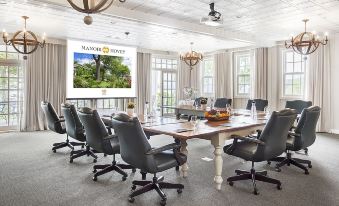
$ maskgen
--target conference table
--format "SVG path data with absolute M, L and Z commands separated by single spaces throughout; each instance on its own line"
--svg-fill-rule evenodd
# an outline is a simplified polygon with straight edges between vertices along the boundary
M 142 115 L 136 115 L 139 119 L 146 134 L 151 135 L 149 136 L 164 134 L 172 137 L 180 141 L 181 147 L 180 151 L 188 156 L 188 162 L 181 166 L 180 171 L 184 178 L 188 176 L 189 153 L 187 147 L 190 139 L 194 139 L 195 138 L 210 141 L 212 146 L 214 147 L 214 163 L 215 169 L 214 182 L 217 190 L 220 190 L 223 180 L 222 176 L 223 160 L 222 158 L 223 148 L 225 141 L 231 139 L 231 135 L 236 135 L 245 136 L 253 133 L 257 130 L 263 128 L 267 120 L 264 115 L 259 115 L 257 119 L 253 119 L 246 114 L 242 115 L 238 114 L 229 120 L 212 122 L 205 120 L 200 120 L 200 121 L 195 128 L 190 121 L 166 117 L 146 118 Z

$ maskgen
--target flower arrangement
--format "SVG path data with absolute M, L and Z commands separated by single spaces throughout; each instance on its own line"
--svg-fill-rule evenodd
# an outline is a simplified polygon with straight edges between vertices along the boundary
M 200 102 L 202 105 L 206 105 L 207 103 L 207 98 L 201 98 Z
M 134 109 L 135 107 L 135 103 L 133 102 L 129 102 L 127 106 L 128 109 Z

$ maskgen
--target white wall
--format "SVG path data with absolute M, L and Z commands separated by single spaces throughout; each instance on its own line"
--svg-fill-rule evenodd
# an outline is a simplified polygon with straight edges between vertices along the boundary
M 337 33 L 331 41 L 331 62 L 332 66 L 331 71 L 331 88 L 332 86 L 331 94 L 332 92 L 331 99 L 331 108 L 332 118 L 331 116 L 332 122 L 332 126 L 331 124 L 333 134 L 334 133 L 338 133 L 339 135 L 339 33 Z

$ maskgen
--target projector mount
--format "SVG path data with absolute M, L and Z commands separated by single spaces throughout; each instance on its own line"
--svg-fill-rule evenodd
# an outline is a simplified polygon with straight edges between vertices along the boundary
M 211 10 L 208 15 L 209 16 L 213 18 L 213 21 L 219 21 L 221 18 L 221 13 L 215 10 L 215 4 L 213 3 L 208 4 L 210 5 L 210 10 Z

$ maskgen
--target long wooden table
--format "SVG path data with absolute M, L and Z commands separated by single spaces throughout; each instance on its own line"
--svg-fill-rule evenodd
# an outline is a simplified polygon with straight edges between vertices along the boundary
M 262 129 L 266 123 L 266 119 L 263 115 L 259 115 L 257 120 L 252 120 L 249 116 L 245 115 L 234 116 L 231 120 L 214 122 L 210 122 L 206 120 L 201 120 L 198 124 L 195 130 L 192 123 L 185 120 L 180 120 L 173 118 L 163 117 L 159 117 L 151 119 L 146 119 L 141 114 L 138 117 L 146 134 L 152 135 L 165 134 L 173 137 L 176 139 L 180 140 L 181 147 L 181 151 L 189 157 L 187 147 L 189 139 L 198 138 L 210 141 L 214 148 L 214 157 L 215 173 L 214 180 L 216 188 L 220 191 L 223 180 L 222 175 L 223 158 L 222 157 L 224 142 L 232 137 L 230 136 L 236 134 L 236 135 L 245 136 L 253 133 L 258 129 Z M 183 177 L 187 177 L 189 168 L 187 163 L 182 165 L 180 169 Z M 185 129 L 188 131 L 178 131 Z
M 248 117 L 238 116 L 229 121 L 211 122 L 204 120 L 199 123 L 197 129 L 194 130 L 191 122 L 183 122 L 175 124 L 151 125 L 144 124 L 143 128 L 145 132 L 149 132 L 153 134 L 165 134 L 173 137 L 180 140 L 181 146 L 181 151 L 189 157 L 187 147 L 189 138 L 190 139 L 196 138 L 210 141 L 214 148 L 214 153 L 215 173 L 214 180 L 216 188 L 220 191 L 223 180 L 222 175 L 222 171 L 223 161 L 222 156 L 223 150 L 222 150 L 226 140 L 230 139 L 233 134 L 244 136 L 251 134 L 258 129 L 262 129 L 266 123 L 266 119 L 260 118 L 257 120 L 253 120 Z M 181 166 L 181 172 L 184 177 L 187 177 L 188 173 L 188 163 Z M 189 131 L 183 132 L 178 132 L 178 129 L 186 129 Z

